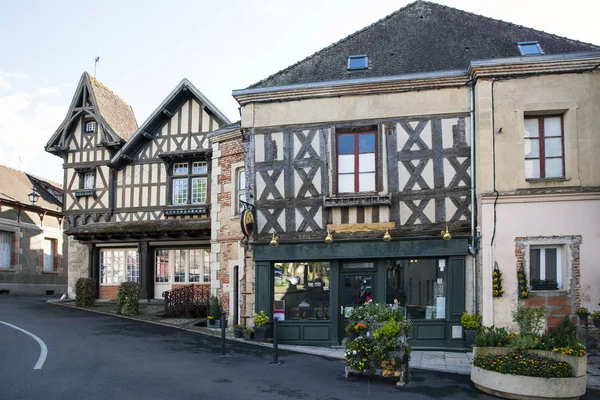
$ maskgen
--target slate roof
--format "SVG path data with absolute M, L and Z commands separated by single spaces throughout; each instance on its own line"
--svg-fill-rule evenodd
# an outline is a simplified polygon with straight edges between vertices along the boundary
M 62 198 L 62 190 L 60 185 L 51 181 L 4 166 L 0 165 L 0 200 L 5 200 L 11 202 L 18 202 L 27 205 L 32 205 L 27 195 L 32 192 L 32 187 L 34 187 L 40 196 L 39 200 L 35 204 L 35 206 L 54 211 L 62 211 L 62 203 L 57 197 L 58 193 Z
M 210 218 L 187 218 L 185 219 L 170 219 L 150 221 L 119 222 L 105 223 L 97 223 L 82 225 L 64 232 L 69 235 L 114 234 L 149 233 L 189 232 L 194 231 L 210 231 L 211 227 Z
M 126 141 L 131 137 L 138 127 L 137 122 L 132 109 L 125 101 L 88 73 L 86 72 L 90 81 L 91 86 L 100 114 L 117 135 Z
M 482 16 L 430 2 L 416 1 L 363 29 L 329 46 L 248 88 L 263 88 L 304 83 L 387 76 L 434 71 L 465 70 L 470 61 L 516 57 L 520 57 L 517 42 L 538 41 L 546 55 L 600 51 L 600 47 L 506 22 Z M 369 56 L 369 68 L 364 70 L 347 71 L 347 56 L 364 54 Z

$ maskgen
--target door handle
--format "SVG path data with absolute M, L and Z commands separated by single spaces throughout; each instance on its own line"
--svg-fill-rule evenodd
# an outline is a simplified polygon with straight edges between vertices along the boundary
M 344 312 L 344 306 L 342 306 L 344 305 L 340 306 L 340 314 L 342 314 L 343 316 Z

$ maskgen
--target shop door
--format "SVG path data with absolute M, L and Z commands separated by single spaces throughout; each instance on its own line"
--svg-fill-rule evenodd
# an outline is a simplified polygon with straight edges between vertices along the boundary
M 347 317 L 350 311 L 354 308 L 363 305 L 368 299 L 373 297 L 374 279 L 374 272 L 356 272 L 354 273 L 341 273 L 340 292 L 341 297 L 340 302 L 340 317 L 339 340 L 341 341 L 345 335 L 345 327 L 347 324 Z
M 171 289 L 169 266 L 168 250 L 157 250 L 155 254 L 155 266 L 154 289 L 154 299 L 162 299 L 162 294 L 163 292 Z

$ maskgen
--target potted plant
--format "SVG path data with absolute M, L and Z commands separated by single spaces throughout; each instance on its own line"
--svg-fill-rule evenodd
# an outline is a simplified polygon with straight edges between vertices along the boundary
M 551 279 L 547 279 L 549 280 L 532 280 L 531 283 L 532 290 L 557 290 L 557 282 Z
M 463 328 L 465 333 L 466 343 L 467 347 L 472 347 L 475 343 L 476 336 L 481 327 L 482 323 L 482 316 L 480 315 L 464 312 L 461 317 L 461 324 Z
M 575 310 L 575 314 L 577 314 L 582 324 L 584 324 L 584 325 L 588 323 L 588 318 L 590 314 L 590 312 L 587 308 L 583 307 L 580 307 Z
M 254 322 L 255 324 L 254 329 L 254 333 L 255 339 L 260 340 L 264 340 L 266 336 L 267 326 L 269 322 L 269 317 L 265 313 L 265 312 L 261 310 L 260 313 L 254 313 L 253 318 L 254 316 Z
M 593 323 L 596 328 L 600 329 L 600 311 L 594 311 L 591 315 L 591 319 Z
M 217 296 L 211 294 L 210 300 L 209 311 L 209 315 L 207 318 L 208 322 L 208 326 L 215 328 L 221 328 L 221 318 L 222 308 L 220 300 Z
M 251 329 L 244 329 L 242 332 L 245 340 L 250 340 L 252 336 L 253 330 Z
M 242 338 L 243 336 L 243 330 L 242 326 L 238 324 L 234 324 L 233 326 L 233 330 L 234 338 Z

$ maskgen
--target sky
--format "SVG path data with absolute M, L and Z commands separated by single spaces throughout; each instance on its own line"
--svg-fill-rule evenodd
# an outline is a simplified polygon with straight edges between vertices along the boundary
M 239 120 L 238 104 L 231 95 L 232 90 L 245 88 L 405 6 L 408 0 L 169 0 L 99 0 L 95 1 L 39 0 L 4 1 L 0 2 L 0 164 L 61 183 L 63 179 L 62 159 L 44 151 L 44 146 L 64 119 L 82 73 L 87 71 L 94 75 L 94 59 L 99 56 L 95 77 L 132 106 L 140 126 L 145 120 L 183 78 L 187 78 L 233 122 Z M 600 33 L 596 16 L 600 6 L 596 0 L 582 0 L 574 2 L 539 0 L 437 0 L 441 4 L 600 46 Z

